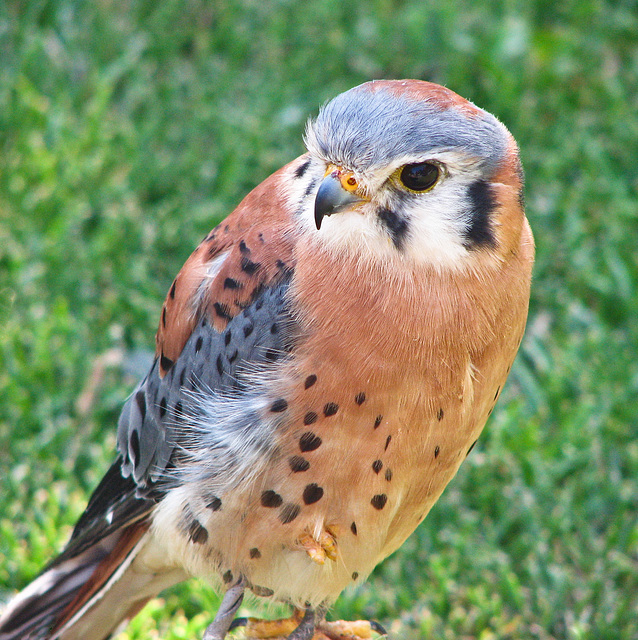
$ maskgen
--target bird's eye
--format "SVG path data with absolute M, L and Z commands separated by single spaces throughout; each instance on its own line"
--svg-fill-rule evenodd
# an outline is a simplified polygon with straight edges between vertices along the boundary
M 400 179 L 403 185 L 409 189 L 414 191 L 421 192 L 428 190 L 435 185 L 440 175 L 440 171 L 437 165 L 430 162 L 417 163 L 405 165 L 401 170 L 400 175 Z

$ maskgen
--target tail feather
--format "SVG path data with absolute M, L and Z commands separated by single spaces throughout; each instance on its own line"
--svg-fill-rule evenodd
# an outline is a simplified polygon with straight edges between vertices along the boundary
M 164 589 L 184 579 L 184 572 L 177 570 L 155 573 L 146 569 L 144 562 L 136 562 L 149 541 L 148 524 L 142 520 L 108 536 L 76 556 L 68 558 L 46 570 L 14 599 L 0 617 L 0 640 L 105 640 L 125 621 L 137 613 L 147 601 Z

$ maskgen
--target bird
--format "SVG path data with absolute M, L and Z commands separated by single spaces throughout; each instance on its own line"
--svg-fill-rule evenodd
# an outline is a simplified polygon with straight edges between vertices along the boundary
M 125 403 L 118 423 L 116 459 L 93 493 L 65 548 L 6 608 L 0 620 L 0 639 L 101 640 L 111 637 L 163 589 L 196 575 L 223 593 L 220 607 L 204 634 L 205 640 L 220 640 L 240 624 L 249 637 L 279 636 L 297 640 L 369 637 L 383 628 L 367 621 L 326 622 L 326 613 L 346 586 L 362 583 L 377 565 L 400 547 L 426 516 L 475 444 L 499 397 L 523 337 L 529 302 L 535 243 L 524 210 L 524 178 L 517 144 L 508 129 L 494 116 L 445 87 L 421 80 L 373 80 L 345 91 L 323 105 L 305 127 L 305 152 L 256 186 L 226 219 L 205 236 L 172 282 L 161 309 L 153 365 Z M 290 619 L 268 621 L 234 618 L 246 592 L 292 606 Z

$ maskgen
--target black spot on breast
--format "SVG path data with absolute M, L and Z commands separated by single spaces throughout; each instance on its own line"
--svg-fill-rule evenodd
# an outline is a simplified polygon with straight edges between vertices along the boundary
M 376 211 L 379 219 L 388 232 L 396 248 L 400 250 L 404 244 L 408 231 L 408 224 L 406 220 L 402 218 L 395 212 L 382 206 Z
M 442 408 L 439 408 L 437 415 L 437 420 L 440 421 L 442 420 L 444 416 L 444 412 Z
M 467 452 L 466 456 L 470 454 L 470 453 L 473 449 L 475 446 L 477 442 L 477 440 L 475 440 L 469 448 Z
M 356 522 L 352 522 L 350 527 L 351 531 L 355 536 L 358 534 Z
M 470 202 L 470 220 L 469 225 L 465 233 L 466 240 L 463 245 L 468 249 L 487 246 L 492 248 L 495 244 L 495 240 L 493 232 L 491 217 L 496 205 L 495 198 L 490 184 L 484 180 L 477 180 L 468 187 L 468 194 Z
M 239 244 L 239 248 L 241 253 L 245 255 L 250 255 L 251 251 L 247 246 L 244 240 L 242 239 Z
M 355 396 L 355 400 L 356 404 L 360 406 L 361 405 L 365 402 L 366 398 L 366 394 L 364 392 L 360 392 Z
M 196 341 L 195 348 L 195 353 L 197 353 L 200 351 L 203 344 L 203 337 L 201 336 L 199 336 Z
M 320 500 L 323 496 L 324 492 L 323 488 L 315 483 L 306 486 L 303 492 L 303 500 L 306 505 L 312 504 Z
M 207 497 L 206 508 L 210 509 L 213 511 L 218 511 L 221 509 L 222 503 L 221 499 L 215 495 Z
M 372 468 L 377 475 L 380 472 L 383 467 L 383 462 L 378 459 L 373 462 L 372 467 Z
M 317 421 L 318 417 L 317 413 L 311 411 L 306 413 L 304 417 L 304 422 L 303 420 L 305 426 L 312 424 Z
M 310 464 L 306 459 L 301 456 L 294 455 L 289 460 L 289 466 L 293 472 L 303 472 L 309 470 Z
M 391 469 L 389 468 L 388 468 L 385 473 L 385 477 L 386 481 L 390 482 L 392 480 L 393 474 Z
M 251 559 L 258 559 L 261 557 L 261 553 L 258 548 L 254 547 L 249 550 L 249 555 Z
M 371 499 L 371 503 L 374 508 L 378 510 L 383 509 L 387 502 L 387 494 L 377 494 Z
M 279 413 L 285 411 L 288 406 L 287 400 L 280 398 L 273 402 L 270 408 L 271 412 Z
M 176 283 L 177 279 L 176 278 L 173 282 L 171 287 L 169 293 L 170 298 L 173 299 L 175 298 L 176 287 Z
M 377 429 L 380 425 L 383 419 L 383 417 L 382 415 L 378 415 L 375 420 L 374 424 L 374 428 Z
M 328 417 L 332 416 L 336 414 L 339 408 L 339 405 L 335 403 L 331 402 L 325 405 L 323 411 L 325 416 Z
M 160 357 L 160 364 L 162 369 L 167 373 L 169 372 L 172 367 L 174 363 L 174 361 L 164 355 L 163 351 Z
M 257 262 L 254 262 L 245 256 L 243 256 L 240 262 L 240 266 L 242 270 L 249 275 L 254 275 L 261 265 Z
M 191 542 L 198 544 L 204 544 L 208 539 L 208 534 L 207 530 L 203 527 L 199 521 L 195 519 L 190 524 L 188 528 L 188 536 Z
M 215 302 L 213 305 L 214 310 L 219 317 L 226 320 L 231 320 L 233 316 L 232 316 L 229 306 L 225 303 Z
M 389 435 L 386 440 L 386 441 L 385 445 L 384 450 L 387 450 L 393 436 Z
M 437 444 L 434 449 L 434 457 L 437 458 L 440 452 L 440 448 Z
M 231 571 L 229 570 L 223 574 L 222 578 L 224 583 L 227 584 L 231 583 L 233 579 L 233 575 Z
M 228 277 L 227 277 L 224 282 L 224 286 L 223 284 L 224 289 L 236 290 L 242 288 L 243 286 L 244 285 L 240 282 L 232 278 Z
M 294 173 L 295 177 L 300 178 L 304 175 L 309 167 L 310 167 L 311 161 L 312 160 L 308 159 L 307 160 L 300 165 L 300 166 L 295 169 Z
M 280 507 L 283 502 L 282 498 L 279 494 L 272 490 L 267 490 L 261 493 L 261 505 L 265 507 L 272 508 Z
M 311 374 L 306 378 L 304 383 L 304 387 L 306 390 L 315 384 L 317 380 L 317 376 L 313 374 Z
M 355 581 L 357 580 L 359 576 L 358 572 L 353 572 L 351 578 L 352 576 L 352 580 Z
M 299 514 L 300 510 L 300 506 L 292 503 L 288 503 L 282 508 L 280 513 L 279 518 L 282 524 L 287 524 L 293 521 Z
M 316 450 L 322 443 L 322 441 L 320 437 L 311 432 L 305 432 L 301 437 L 299 442 L 300 450 L 303 452 L 308 452 Z

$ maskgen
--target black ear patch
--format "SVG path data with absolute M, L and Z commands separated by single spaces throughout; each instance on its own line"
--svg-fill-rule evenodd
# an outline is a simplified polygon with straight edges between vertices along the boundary
M 494 235 L 491 216 L 496 207 L 496 202 L 490 184 L 484 180 L 478 180 L 469 186 L 468 192 L 470 203 L 470 223 L 465 233 L 466 241 L 463 245 L 468 249 L 472 249 L 482 247 L 494 247 L 496 243 Z

